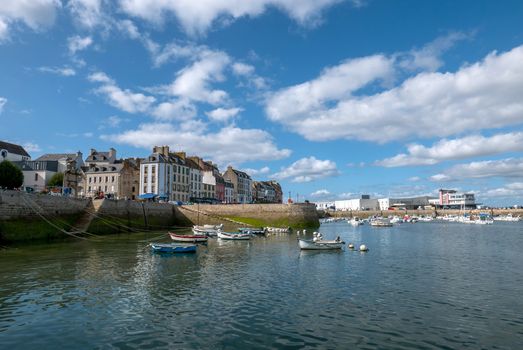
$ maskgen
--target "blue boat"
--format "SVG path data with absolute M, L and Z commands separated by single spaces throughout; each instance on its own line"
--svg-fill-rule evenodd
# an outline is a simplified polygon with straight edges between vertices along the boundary
M 150 245 L 153 251 L 153 252 L 162 253 L 194 253 L 196 252 L 196 248 L 197 246 L 193 244 L 187 244 L 165 243 L 151 243 Z

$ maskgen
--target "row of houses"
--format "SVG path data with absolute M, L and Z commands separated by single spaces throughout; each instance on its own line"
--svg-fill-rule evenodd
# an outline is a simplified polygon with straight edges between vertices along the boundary
M 469 209 L 475 209 L 477 205 L 474 193 L 464 193 L 449 189 L 440 189 L 438 197 L 425 196 L 396 198 L 388 198 L 390 197 L 376 199 L 372 198 L 368 195 L 362 195 L 361 198 L 334 201 L 318 202 L 316 204 L 317 209 L 327 210 L 346 211 L 383 210 L 405 209 L 410 210 L 429 207 L 438 208 Z
M 39 192 L 47 190 L 49 181 L 55 173 L 64 173 L 63 188 L 73 195 L 84 197 L 127 199 L 139 199 L 181 202 L 232 203 L 281 203 L 283 193 L 280 185 L 275 181 L 253 181 L 249 174 L 229 166 L 222 174 L 216 164 L 196 156 L 187 156 L 185 152 L 171 152 L 168 146 L 155 146 L 147 158 L 135 158 L 119 159 L 114 148 L 102 152 L 92 148 L 85 161 L 81 152 L 70 154 L 46 154 L 32 161 L 30 155 L 20 146 L 0 141 L 0 161 L 9 160 L 24 172 L 24 188 Z

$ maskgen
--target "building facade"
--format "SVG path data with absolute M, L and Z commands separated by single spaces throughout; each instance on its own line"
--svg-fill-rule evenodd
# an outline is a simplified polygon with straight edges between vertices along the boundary
M 400 209 L 414 210 L 420 208 L 424 208 L 431 205 L 430 201 L 434 197 L 426 196 L 421 196 L 417 197 L 395 198 L 382 198 L 378 200 L 379 204 L 379 209 L 382 210 L 396 209 Z
M 336 211 L 351 211 L 376 210 L 379 208 L 378 199 L 372 199 L 367 195 L 362 195 L 361 198 L 344 200 L 335 201 L 334 206 L 335 204 Z
M 476 209 L 475 195 L 472 193 L 466 193 L 455 191 L 457 190 L 439 189 L 439 204 L 441 207 L 445 207 L 459 209 L 459 208 L 470 209 Z
M 252 179 L 247 173 L 234 169 L 230 166 L 228 166 L 227 170 L 224 172 L 223 177 L 225 180 L 231 182 L 234 186 L 234 203 L 252 203 Z
M 281 187 L 279 183 L 275 181 L 252 181 L 252 189 L 251 191 L 252 195 L 252 199 L 254 203 L 282 203 L 282 194 Z
M 17 161 L 27 161 L 31 159 L 30 155 L 26 151 L 22 146 L 2 141 L 0 141 L 0 162 L 6 160 L 14 162 Z
M 229 204 L 234 203 L 234 186 L 231 182 L 227 181 L 224 181 L 224 203 Z
M 13 164 L 22 170 L 24 176 L 23 187 L 27 190 L 31 190 L 37 192 L 41 192 L 46 190 L 50 180 L 52 176 L 58 173 L 58 161 L 26 161 L 14 161 Z

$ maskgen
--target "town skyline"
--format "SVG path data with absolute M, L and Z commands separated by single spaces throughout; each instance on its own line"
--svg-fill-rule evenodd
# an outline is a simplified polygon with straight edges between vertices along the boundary
M 523 29 L 519 22 L 523 12 L 523 3 L 509 0 L 502 5 L 487 1 L 455 3 L 451 1 L 405 2 L 331 0 L 286 2 L 267 0 L 245 4 L 237 8 L 224 1 L 216 1 L 214 6 L 184 5 L 136 0 L 117 1 L 44 0 L 32 3 L 7 4 L 0 9 L 0 121 L 0 140 L 23 145 L 34 160 L 45 153 L 65 153 L 116 148 L 120 156 L 146 158 L 154 146 L 169 145 L 174 152 L 182 151 L 216 162 L 223 171 L 229 164 L 248 173 L 255 179 L 274 179 L 282 183 L 283 195 L 316 201 L 355 198 L 364 193 L 377 197 L 435 196 L 441 187 L 474 193 L 478 202 L 499 207 L 523 203 L 523 103 L 520 97 L 523 90 Z

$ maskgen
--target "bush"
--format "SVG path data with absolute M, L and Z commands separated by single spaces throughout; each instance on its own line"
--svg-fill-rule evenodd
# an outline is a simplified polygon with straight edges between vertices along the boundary
M 48 186 L 53 187 L 61 187 L 63 186 L 64 174 L 60 172 L 59 172 L 55 174 L 54 174 L 49 181 Z
M 5 160 L 0 163 L 0 187 L 4 187 L 8 189 L 15 189 L 21 187 L 23 184 L 24 177 L 22 171 L 12 164 L 10 161 Z

